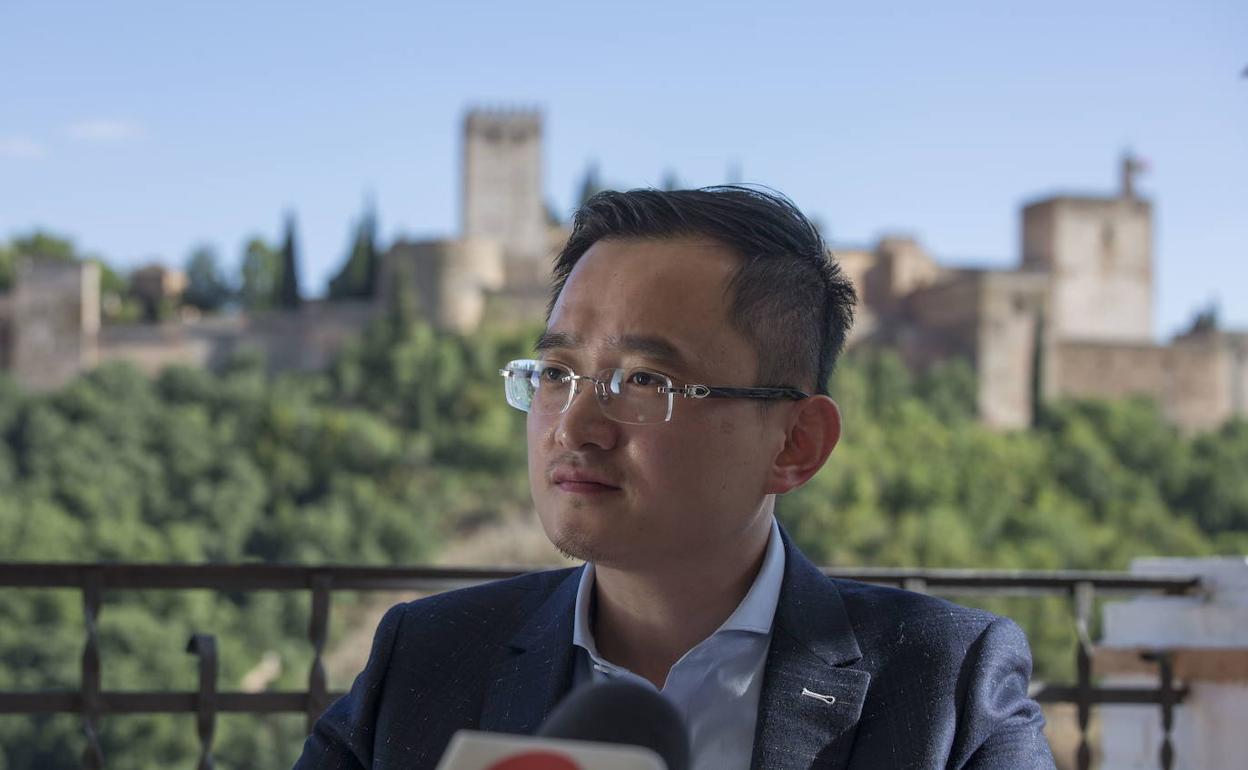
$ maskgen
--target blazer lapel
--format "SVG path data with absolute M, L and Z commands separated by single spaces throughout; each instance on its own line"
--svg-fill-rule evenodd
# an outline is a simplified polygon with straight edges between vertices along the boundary
M 575 599 L 581 572 L 578 568 L 570 574 L 512 638 L 502 660 L 493 669 L 485 693 L 480 725 L 481 730 L 522 734 L 534 733 L 557 702 L 571 688 L 574 653 L 572 635 Z
M 863 658 L 836 585 L 806 560 L 785 535 L 786 569 L 765 671 L 751 766 L 760 770 L 792 770 L 814 768 L 837 770 L 846 767 L 871 676 L 868 672 L 847 667 Z

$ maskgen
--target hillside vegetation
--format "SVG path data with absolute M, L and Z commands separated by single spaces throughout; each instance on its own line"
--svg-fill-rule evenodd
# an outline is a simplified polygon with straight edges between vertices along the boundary
M 497 368 L 525 352 L 537 331 L 488 332 L 469 338 L 441 335 L 400 312 L 380 321 L 324 374 L 267 377 L 260 360 L 241 355 L 221 374 L 173 368 L 151 381 L 124 364 L 101 367 L 51 394 L 31 394 L 0 378 L 0 559 L 11 561 L 261 562 L 408 565 L 429 561 L 447 544 L 480 526 L 529 515 L 523 417 L 505 405 Z M 1122 569 L 1133 556 L 1248 553 L 1248 422 L 1234 422 L 1213 433 L 1185 437 L 1166 424 L 1150 402 L 1065 402 L 1046 407 L 1034 431 L 994 433 L 973 422 L 974 378 L 968 366 L 953 362 L 916 377 L 886 351 L 850 355 L 834 378 L 833 391 L 845 413 L 845 436 L 829 465 L 806 487 L 781 499 L 780 519 L 812 559 L 823 564 L 1034 569 Z M 194 661 L 183 650 L 191 632 L 215 633 L 221 648 L 221 689 L 230 690 L 269 653 L 282 661 L 272 689 L 304 687 L 309 659 L 306 595 L 120 592 L 107 594 L 100 620 L 104 686 L 110 689 L 195 689 Z M 76 687 L 84 635 L 78 591 L 0 591 L 0 690 Z M 109 768 L 192 766 L 197 749 L 193 717 L 109 717 L 102 725 Z M 75 717 L 0 717 L 0 770 L 76 768 L 83 743 Z M 302 737 L 302 717 L 221 719 L 216 736 L 218 768 L 279 767 L 292 763 Z M 1060 601 L 988 603 L 1020 620 L 1031 633 L 1040 677 L 1069 675 L 1070 615 Z

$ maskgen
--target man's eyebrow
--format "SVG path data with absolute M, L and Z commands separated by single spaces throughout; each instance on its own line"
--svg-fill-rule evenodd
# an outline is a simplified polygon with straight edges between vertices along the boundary
M 684 368 L 688 365 L 686 359 L 677 346 L 664 337 L 652 335 L 625 335 L 617 337 L 613 336 L 608 338 L 608 345 L 611 349 L 626 352 L 637 353 L 678 368 Z
M 687 368 L 687 359 L 675 344 L 662 336 L 626 334 L 628 335 L 610 336 L 606 339 L 608 349 L 614 351 L 640 354 L 678 368 Z M 546 332 L 540 336 L 534 346 L 534 352 L 540 353 L 552 350 L 570 350 L 582 347 L 584 343 L 580 337 L 566 332 Z
M 571 349 L 581 346 L 581 341 L 574 335 L 563 332 L 545 332 L 538 339 L 532 348 L 536 354 L 555 349 Z

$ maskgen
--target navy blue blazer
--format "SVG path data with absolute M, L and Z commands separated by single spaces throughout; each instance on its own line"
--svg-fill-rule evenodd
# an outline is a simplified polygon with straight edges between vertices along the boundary
M 786 566 L 763 683 L 752 762 L 756 770 L 919 768 L 1018 770 L 1054 767 L 1038 706 L 1026 696 L 1032 660 L 1025 636 L 1012 621 L 917 593 L 827 578 L 785 538 Z M 315 725 L 295 770 L 434 769 L 453 734 L 460 728 L 531 734 L 571 686 L 574 659 L 572 640 L 574 603 L 581 569 L 577 568 L 539 573 L 438 595 L 391 608 L 380 623 L 367 665 L 348 694 L 334 703 Z M 804 688 L 836 697 L 831 705 L 801 694 Z

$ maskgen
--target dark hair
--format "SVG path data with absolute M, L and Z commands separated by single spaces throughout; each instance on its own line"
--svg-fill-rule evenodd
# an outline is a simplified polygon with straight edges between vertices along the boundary
M 547 321 L 574 265 L 593 244 L 604 239 L 658 239 L 701 236 L 730 247 L 743 261 L 728 286 L 732 296 L 729 314 L 733 326 L 751 341 L 758 354 L 760 385 L 810 387 L 826 395 L 828 378 L 843 348 L 852 320 L 856 298 L 853 286 L 833 259 L 816 227 L 786 196 L 769 189 L 731 185 L 672 191 L 649 189 L 601 192 L 593 196 L 575 213 L 570 238 L 556 260 Z

